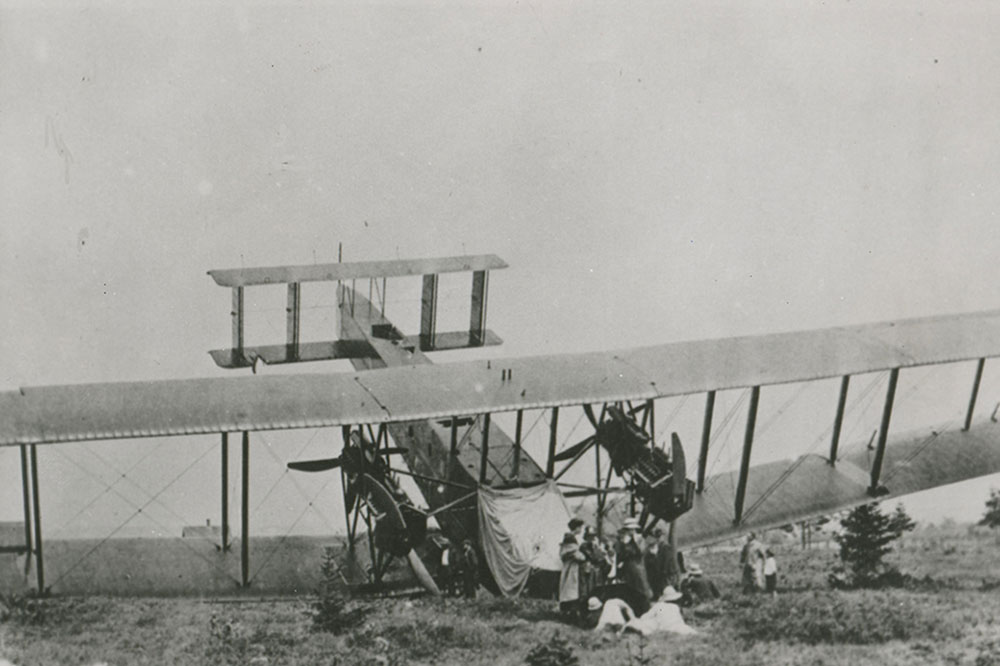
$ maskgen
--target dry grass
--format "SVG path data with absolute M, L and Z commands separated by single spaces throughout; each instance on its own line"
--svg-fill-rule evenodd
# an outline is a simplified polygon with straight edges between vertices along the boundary
M 114 599 L 97 597 L 48 600 L 46 620 L 37 623 L 11 618 L 0 624 L 0 656 L 18 664 L 340 664 L 399 663 L 522 664 L 534 645 L 549 641 L 556 631 L 567 638 L 581 664 L 640 664 L 638 639 L 597 636 L 561 623 L 552 601 L 484 598 L 474 601 L 448 599 L 374 600 L 364 625 L 339 636 L 312 631 L 309 598 L 228 602 L 185 599 Z M 939 583 L 886 592 L 832 592 L 825 588 L 825 577 L 836 551 L 789 549 L 781 553 L 783 595 L 776 601 L 738 597 L 733 552 L 702 553 L 694 555 L 725 589 L 725 600 L 686 615 L 702 635 L 683 640 L 657 636 L 643 646 L 642 655 L 652 663 L 735 664 L 1000 664 L 1000 597 L 992 585 L 1000 579 L 1000 558 L 995 558 L 995 536 L 958 530 L 948 534 L 926 532 L 909 536 L 895 560 L 904 571 L 931 576 Z

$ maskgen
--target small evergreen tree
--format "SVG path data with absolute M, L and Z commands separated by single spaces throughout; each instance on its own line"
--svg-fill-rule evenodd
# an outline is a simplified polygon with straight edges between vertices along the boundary
M 987 526 L 991 528 L 995 528 L 1000 527 L 1000 490 L 993 488 L 990 492 L 990 496 L 985 503 L 986 508 L 983 517 L 978 524 Z
M 363 621 L 368 612 L 366 608 L 350 604 L 344 592 L 339 579 L 340 575 L 339 565 L 333 548 L 326 547 L 321 567 L 323 577 L 317 591 L 317 600 L 313 603 L 311 615 L 314 630 L 339 633 L 358 625 Z
M 880 578 L 890 573 L 899 573 L 891 570 L 883 563 L 883 557 L 891 551 L 890 544 L 902 534 L 901 524 L 894 524 L 894 517 L 885 516 L 875 502 L 855 507 L 841 522 L 842 532 L 834 537 L 840 546 L 840 558 L 851 574 L 848 587 L 875 587 L 881 584 Z M 902 515 L 909 521 L 904 511 Z
M 911 531 L 915 529 L 917 524 L 907 513 L 902 503 L 898 503 L 890 519 L 890 528 L 899 538 L 905 532 Z

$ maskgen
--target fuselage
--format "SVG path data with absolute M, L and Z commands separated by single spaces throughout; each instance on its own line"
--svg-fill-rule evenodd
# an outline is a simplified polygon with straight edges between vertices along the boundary
M 434 516 L 446 536 L 455 544 L 467 538 L 478 546 L 478 524 L 474 491 L 479 484 L 484 425 L 482 417 L 456 418 L 454 456 L 452 452 L 453 419 L 423 420 L 389 424 L 387 429 L 397 446 L 408 450 L 404 455 L 410 472 L 433 480 L 413 478 L 430 512 L 454 504 Z M 419 347 L 373 335 L 373 326 L 383 330 L 392 329 L 392 324 L 373 303 L 356 293 L 351 299 L 346 285 L 341 292 L 339 339 L 368 341 L 375 353 L 376 358 L 358 358 L 350 360 L 356 369 L 364 370 L 433 363 Z M 545 472 L 531 457 L 521 450 L 515 464 L 515 442 L 497 425 L 490 421 L 485 484 L 493 487 L 535 484 L 545 480 Z

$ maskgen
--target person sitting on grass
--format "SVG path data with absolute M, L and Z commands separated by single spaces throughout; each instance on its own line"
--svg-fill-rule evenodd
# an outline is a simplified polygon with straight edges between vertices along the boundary
M 640 617 L 626 623 L 624 630 L 647 636 L 656 633 L 671 633 L 681 635 L 698 634 L 696 630 L 686 624 L 677 603 L 683 596 L 672 586 L 667 586 L 659 600 L 655 602 L 647 612 Z
M 704 576 L 701 567 L 695 563 L 690 563 L 688 571 L 688 575 L 680 586 L 683 597 L 680 605 L 687 606 L 693 606 L 717 599 L 721 596 L 719 590 L 712 581 Z
M 583 627 L 599 632 L 609 629 L 620 635 L 624 631 L 626 624 L 637 617 L 626 602 L 618 598 L 609 598 L 603 603 L 596 597 L 590 597 L 587 602 L 587 610 L 583 620 Z

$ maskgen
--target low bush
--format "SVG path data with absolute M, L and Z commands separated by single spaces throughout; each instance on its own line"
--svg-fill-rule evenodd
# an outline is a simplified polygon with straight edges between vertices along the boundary
M 863 592 L 847 594 L 832 592 L 815 592 L 811 594 L 782 595 L 775 599 L 755 596 L 736 599 L 731 604 L 731 614 L 740 637 L 750 643 L 762 641 L 784 641 L 809 644 L 850 644 L 861 645 L 882 643 L 893 640 L 926 639 L 955 637 L 961 633 L 955 625 L 941 621 L 941 617 L 906 596 Z
M 14 593 L 6 594 L 0 593 L 0 622 L 8 621 L 23 625 L 42 625 L 50 615 L 48 604 L 44 600 L 31 596 L 19 595 Z
M 557 630 L 549 641 L 544 641 L 535 645 L 525 658 L 525 662 L 531 666 L 577 666 L 579 659 L 574 653 L 567 640 L 561 636 Z

